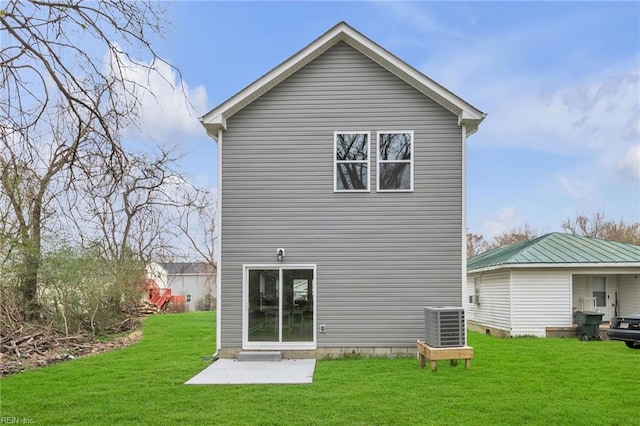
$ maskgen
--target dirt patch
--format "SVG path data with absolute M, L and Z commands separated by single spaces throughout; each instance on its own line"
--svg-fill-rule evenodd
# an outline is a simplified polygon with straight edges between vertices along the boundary
M 113 338 L 106 341 L 97 341 L 91 337 L 82 335 L 76 336 L 66 336 L 47 330 L 39 330 L 41 331 L 17 333 L 9 337 L 3 335 L 0 356 L 0 377 L 45 366 L 105 352 L 129 346 L 141 340 L 142 336 L 142 330 L 136 330 L 126 335 Z

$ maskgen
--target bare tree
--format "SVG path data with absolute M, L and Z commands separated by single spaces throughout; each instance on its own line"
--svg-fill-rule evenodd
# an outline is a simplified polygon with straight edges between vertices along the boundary
M 21 133 L 2 134 L 4 152 L 0 157 L 0 183 L 9 203 L 11 217 L 16 224 L 18 238 L 13 247 L 22 265 L 20 273 L 20 292 L 23 300 L 29 307 L 28 312 L 36 310 L 37 286 L 37 275 L 40 264 L 42 245 L 42 233 L 46 222 L 52 213 L 52 204 L 61 189 L 60 179 L 64 176 L 69 177 L 69 166 L 77 156 L 82 143 L 95 140 L 89 136 L 93 131 L 88 125 L 80 125 L 61 119 L 60 111 L 56 108 L 43 115 L 40 123 L 48 125 L 49 131 L 47 136 L 38 134 L 39 129 L 35 127 Z M 69 126 L 73 127 L 74 134 L 67 133 Z M 46 138 L 52 142 L 43 143 Z
M 97 126 L 108 140 L 116 141 L 118 136 L 112 134 L 113 126 L 104 116 L 104 104 L 119 104 L 119 109 L 134 110 L 137 102 L 135 95 L 140 86 L 126 83 L 126 60 L 140 67 L 147 67 L 143 62 L 134 60 L 120 45 L 140 50 L 140 54 L 150 54 L 154 60 L 159 60 L 149 42 L 153 35 L 161 34 L 164 24 L 164 11 L 158 2 L 146 1 L 103 0 L 98 2 L 71 1 L 10 0 L 3 3 L 0 15 L 0 36 L 3 41 L 0 57 L 1 64 L 0 83 L 4 94 L 0 102 L 3 124 L 7 131 L 22 133 L 37 125 L 51 103 L 61 99 L 79 126 Z M 131 96 L 112 98 L 115 89 L 128 91 Z M 109 69 L 104 71 L 104 51 L 111 62 Z M 95 56 L 96 47 L 104 49 Z M 96 88 L 101 88 L 100 96 L 96 96 Z M 130 105 L 122 105 L 123 100 Z
M 497 235 L 487 248 L 491 249 L 514 243 L 532 239 L 540 235 L 540 232 L 526 223 L 524 225 L 515 227 L 502 232 Z
M 203 262 L 215 267 L 215 247 L 217 238 L 216 227 L 216 216 L 215 212 L 216 206 L 215 198 L 207 191 L 203 191 L 198 194 L 198 199 L 193 200 L 180 211 L 177 222 L 175 224 L 189 243 L 190 248 L 199 255 Z
M 487 250 L 490 244 L 485 240 L 483 235 L 481 234 L 467 233 L 466 236 L 467 240 L 466 245 L 467 243 L 467 258 L 470 258 L 479 254 Z
M 561 225 L 564 230 L 570 234 L 610 240 L 640 245 L 640 222 L 628 223 L 621 219 L 618 222 L 606 219 L 604 212 L 598 211 L 589 216 L 585 214 L 578 214 L 574 217 L 565 219 Z
M 604 213 L 598 211 L 590 217 L 581 213 L 572 218 L 568 218 L 564 220 L 561 226 L 564 230 L 571 234 L 585 236 L 595 238 L 601 238 L 602 229 L 605 221 L 604 217 Z
M 122 0 L 49 2 L 34 0 L 10 0 L 3 3 L 0 10 L 0 64 L 0 137 L 2 149 L 0 156 L 0 181 L 11 211 L 11 220 L 15 221 L 19 237 L 12 248 L 19 251 L 21 296 L 26 306 L 26 316 L 37 315 L 38 274 L 42 249 L 42 232 L 49 217 L 55 214 L 56 199 L 73 183 L 81 160 L 97 153 L 109 159 L 109 169 L 116 175 L 121 174 L 127 163 L 127 157 L 120 142 L 120 130 L 130 122 L 139 105 L 138 93 L 147 88 L 127 78 L 130 67 L 153 72 L 153 64 L 160 60 L 149 43 L 153 35 L 160 34 L 164 24 L 163 11 L 159 3 L 148 1 L 129 2 Z M 134 59 L 127 50 L 152 57 L 151 66 Z
M 156 156 L 142 153 L 129 154 L 123 169 L 117 172 L 109 172 L 109 158 L 94 155 L 90 164 L 82 168 L 81 178 L 74 183 L 75 196 L 79 198 L 70 216 L 85 247 L 99 250 L 105 258 L 120 260 L 132 256 L 146 264 L 154 257 L 158 257 L 164 249 L 169 250 L 171 235 L 169 220 L 164 217 L 164 210 L 182 207 L 181 201 L 172 195 L 172 181 L 182 179 L 175 167 L 175 163 L 178 158 L 172 151 L 159 149 Z
M 188 250 L 197 254 L 199 259 L 209 267 L 208 269 L 213 272 L 206 281 L 206 293 L 205 300 L 198 302 L 207 305 L 202 307 L 208 310 L 213 309 L 217 295 L 216 281 L 217 265 L 215 258 L 217 237 L 216 220 L 216 213 L 217 205 L 215 196 L 209 191 L 188 186 L 183 189 L 183 207 L 179 209 L 174 222 L 175 227 L 187 241 Z

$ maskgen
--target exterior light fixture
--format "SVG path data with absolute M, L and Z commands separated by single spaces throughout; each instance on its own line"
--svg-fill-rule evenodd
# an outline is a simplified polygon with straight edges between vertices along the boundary
M 282 262 L 285 255 L 285 250 L 282 248 L 278 248 L 277 251 L 277 261 Z

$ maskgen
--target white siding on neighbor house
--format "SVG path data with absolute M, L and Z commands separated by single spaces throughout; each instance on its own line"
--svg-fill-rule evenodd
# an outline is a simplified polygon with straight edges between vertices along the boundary
M 480 274 L 470 274 L 467 283 L 468 295 L 473 296 L 475 287 L 474 278 L 479 275 L 481 276 L 480 304 L 471 303 L 467 302 L 467 318 L 483 326 L 490 327 L 502 330 L 510 330 L 511 326 L 510 319 L 510 270 L 502 270 L 498 271 L 487 272 Z
M 172 295 L 179 295 L 184 296 L 191 294 L 191 302 L 186 302 L 185 296 L 185 306 L 188 311 L 195 311 L 197 307 L 197 303 L 207 294 L 211 294 L 214 299 L 217 298 L 217 291 L 216 278 L 215 274 L 197 273 L 169 273 L 160 263 L 152 262 L 147 268 L 147 277 L 154 280 L 160 288 L 170 288 Z M 215 303 L 211 306 L 211 310 L 216 308 Z
M 222 231 L 221 348 L 240 347 L 242 343 L 242 264 L 274 263 L 277 248 L 286 248 L 283 264 L 317 264 L 317 325 L 326 325 L 326 333 L 318 333 L 317 347 L 415 347 L 416 339 L 424 337 L 424 306 L 462 305 L 462 132 L 457 117 L 346 44 L 340 42 L 228 120 L 222 143 Z M 375 139 L 370 145 L 371 193 L 334 193 L 334 133 L 338 131 L 369 131 L 374 138 L 377 130 L 414 130 L 414 192 L 376 193 Z
M 198 303 L 200 301 L 209 293 L 215 298 L 216 296 L 215 287 L 215 275 L 183 274 L 177 274 L 168 276 L 168 282 L 172 292 L 172 295 L 183 295 L 192 294 L 191 302 L 187 302 L 185 297 L 185 306 L 188 311 L 195 311 Z M 215 309 L 215 300 L 210 308 L 211 309 Z
M 618 311 L 620 315 L 626 315 L 640 313 L 640 274 L 636 274 L 620 275 L 618 283 Z
M 147 270 L 147 277 L 154 280 L 160 288 L 168 288 L 168 278 L 167 271 L 157 263 L 153 262 L 148 265 Z
M 580 274 L 573 274 L 572 279 L 573 283 L 572 292 L 572 309 L 576 311 L 582 309 L 583 299 L 589 297 L 588 284 L 588 276 Z
M 571 288 L 571 272 L 566 270 L 512 269 L 512 335 L 532 335 L 540 337 L 546 337 L 546 327 L 570 327 L 572 323 Z

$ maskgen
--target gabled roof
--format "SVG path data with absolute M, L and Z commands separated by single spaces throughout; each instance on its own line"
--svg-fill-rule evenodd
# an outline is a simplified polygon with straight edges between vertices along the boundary
M 192 262 L 160 262 L 157 264 L 162 267 L 166 271 L 168 275 L 177 275 L 188 274 L 207 275 L 212 274 L 216 269 L 210 265 L 206 263 Z
M 468 272 L 506 267 L 523 267 L 542 266 L 546 267 L 561 266 L 612 266 L 627 266 L 640 267 L 640 246 L 631 244 L 560 233 L 550 233 L 531 240 L 511 244 L 494 249 L 468 259 L 467 266 Z
M 326 51 L 341 41 L 346 43 L 412 86 L 448 110 L 458 116 L 459 124 L 466 125 L 468 135 L 474 133 L 486 114 L 476 108 L 392 54 L 357 31 L 344 22 L 340 22 L 310 44 L 230 98 L 204 115 L 200 120 L 210 136 L 216 139 L 218 130 L 227 128 L 227 120 L 242 109 Z

